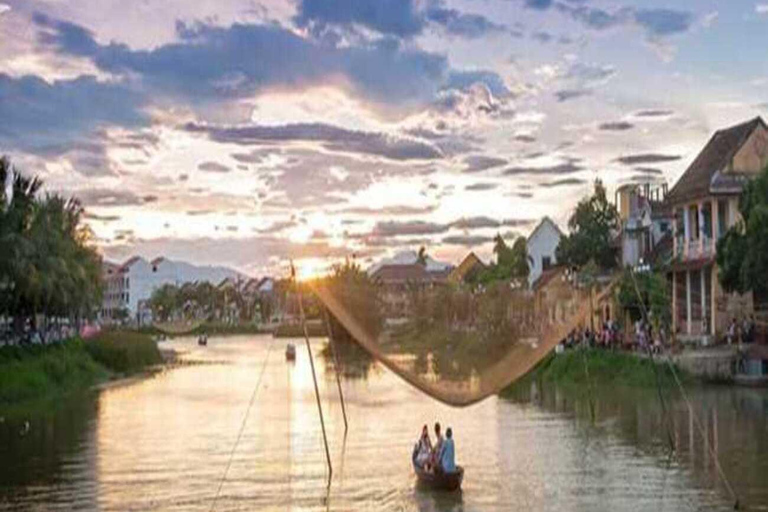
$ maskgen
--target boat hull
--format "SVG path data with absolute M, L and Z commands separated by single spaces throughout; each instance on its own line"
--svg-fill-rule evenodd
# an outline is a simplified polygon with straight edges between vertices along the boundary
M 418 480 L 419 485 L 423 486 L 430 489 L 445 491 L 455 491 L 460 489 L 463 480 L 464 470 L 462 466 L 457 466 L 456 471 L 451 473 L 435 472 L 428 472 L 416 462 L 416 451 L 412 457 L 412 464 Z

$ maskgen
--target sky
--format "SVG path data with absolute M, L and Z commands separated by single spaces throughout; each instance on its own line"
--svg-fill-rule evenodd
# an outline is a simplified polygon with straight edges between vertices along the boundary
M 303 276 L 319 272 L 332 263 L 350 256 L 365 264 L 422 245 L 437 259 L 457 263 L 470 249 L 488 259 L 496 233 L 509 240 L 526 235 L 545 214 L 565 228 L 571 208 L 601 179 L 610 191 L 631 182 L 674 183 L 715 130 L 768 113 L 768 2 L 697 0 L 135 0 L 0 0 L 0 153 L 7 154 L 20 171 L 42 177 L 49 191 L 79 197 L 97 245 L 107 259 L 122 261 L 135 253 L 150 258 L 161 255 L 200 264 L 225 264 L 253 276 L 284 272 L 289 257 L 295 259 Z

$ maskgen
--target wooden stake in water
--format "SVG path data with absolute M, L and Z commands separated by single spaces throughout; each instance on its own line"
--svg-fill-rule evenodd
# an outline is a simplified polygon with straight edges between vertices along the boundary
M 328 445 L 323 413 L 320 398 L 312 352 L 307 329 L 306 320 L 303 304 L 301 290 L 296 279 L 295 268 L 291 260 L 291 273 L 294 284 L 296 288 L 299 307 L 305 341 L 309 357 L 318 409 L 320 418 L 323 437 L 328 467 L 329 471 L 328 478 L 328 486 L 330 487 L 332 476 L 332 464 Z
M 345 427 L 345 436 L 348 430 L 348 424 L 343 393 L 340 381 L 340 377 L 339 373 L 340 369 L 338 357 L 336 350 L 333 329 L 330 316 L 326 307 L 324 308 L 326 323 L 328 331 L 329 343 L 334 361 L 337 385 L 339 393 L 343 416 Z

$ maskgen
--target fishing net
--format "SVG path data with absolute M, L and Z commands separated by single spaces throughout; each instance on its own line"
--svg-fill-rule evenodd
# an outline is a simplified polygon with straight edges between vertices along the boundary
M 598 326 L 610 317 L 613 282 L 610 278 L 585 278 L 563 268 L 550 269 L 532 286 L 507 279 L 475 284 L 449 278 L 396 278 L 380 279 L 351 265 L 336 268 L 332 276 L 308 284 L 309 290 L 326 311 L 329 335 L 335 342 L 355 342 L 377 360 L 413 386 L 440 401 L 453 406 L 466 406 L 497 393 L 524 375 L 549 353 L 572 331 L 580 327 Z

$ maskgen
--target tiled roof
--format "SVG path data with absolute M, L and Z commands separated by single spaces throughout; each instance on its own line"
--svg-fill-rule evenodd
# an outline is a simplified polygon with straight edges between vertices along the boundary
M 544 287 L 556 277 L 566 270 L 566 265 L 560 265 L 558 266 L 554 266 L 542 272 L 540 276 L 532 283 L 532 288 L 537 291 Z
M 426 281 L 431 279 L 430 273 L 426 271 L 424 266 L 417 263 L 415 264 L 389 265 L 382 265 L 372 276 L 374 279 L 378 279 L 384 282 Z
M 756 117 L 750 121 L 724 129 L 719 130 L 715 133 L 668 194 L 667 199 L 673 203 L 685 201 L 709 195 L 710 191 L 710 185 L 714 176 L 717 172 L 725 170 L 734 155 L 746 141 L 750 134 L 760 125 L 767 127 L 761 117 Z

